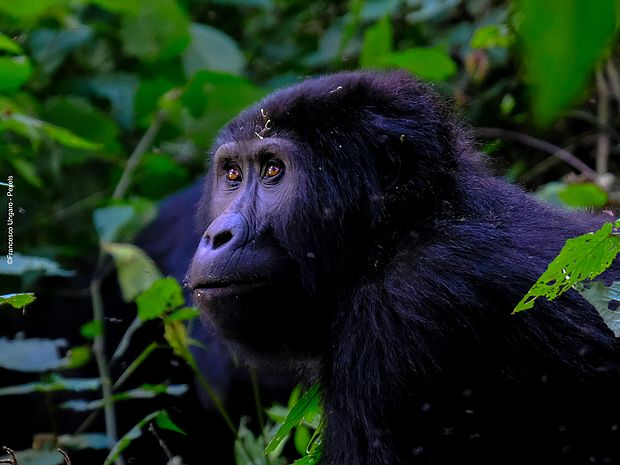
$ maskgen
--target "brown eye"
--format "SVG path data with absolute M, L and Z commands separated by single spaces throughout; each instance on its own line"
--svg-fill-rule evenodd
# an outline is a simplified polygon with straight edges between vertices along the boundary
M 274 177 L 278 175 L 280 173 L 281 169 L 279 166 L 274 165 L 270 165 L 267 169 L 266 175 L 269 177 Z
M 242 180 L 242 176 L 240 170 L 235 167 L 232 167 L 228 169 L 226 173 L 226 177 L 228 181 L 236 182 L 240 182 Z
M 267 164 L 266 169 L 264 173 L 264 176 L 268 178 L 272 178 L 276 177 L 281 173 L 283 169 L 282 166 L 276 163 L 271 162 Z

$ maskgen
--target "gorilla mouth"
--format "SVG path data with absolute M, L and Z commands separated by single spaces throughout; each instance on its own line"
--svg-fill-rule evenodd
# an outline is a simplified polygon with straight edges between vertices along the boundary
M 213 297 L 238 294 L 242 294 L 253 290 L 267 286 L 269 280 L 262 278 L 255 278 L 253 279 L 222 279 L 199 282 L 192 286 L 194 296 L 199 299 Z

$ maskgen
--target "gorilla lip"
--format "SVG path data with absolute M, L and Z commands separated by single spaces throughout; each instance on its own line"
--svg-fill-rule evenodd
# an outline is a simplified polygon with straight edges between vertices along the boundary
M 236 292 L 241 293 L 265 286 L 267 283 L 267 279 L 255 279 L 249 280 L 225 280 L 205 281 L 199 282 L 192 286 L 192 289 L 195 294 L 199 293 L 202 294 L 206 293 L 211 294 L 226 294 Z

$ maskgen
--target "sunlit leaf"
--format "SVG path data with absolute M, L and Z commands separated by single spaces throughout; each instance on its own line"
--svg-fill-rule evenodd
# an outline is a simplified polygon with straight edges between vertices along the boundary
M 93 214 L 93 219 L 98 236 L 100 240 L 107 242 L 130 241 L 134 239 L 136 234 L 155 218 L 157 211 L 156 207 L 154 203 L 145 199 L 134 198 L 126 201 L 121 204 L 112 205 L 96 209 Z
M 0 295 L 0 305 L 5 304 L 10 305 L 17 309 L 22 309 L 27 305 L 33 302 L 36 298 L 34 293 L 16 293 L 10 294 Z
M 181 286 L 175 278 L 167 277 L 154 282 L 151 287 L 136 297 L 139 318 L 143 321 L 150 320 L 162 316 L 166 313 L 183 305 L 185 300 Z
M 0 92 L 5 92 L 17 90 L 28 80 L 32 72 L 32 67 L 28 58 L 21 55 L 19 56 L 0 56 L 0 75 L 3 79 L 0 79 Z
M 577 283 L 594 278 L 609 267 L 620 250 L 620 238 L 612 234 L 614 226 L 610 223 L 606 223 L 600 230 L 568 240 L 558 255 L 549 265 L 547 269 L 518 304 L 515 308 L 515 312 L 533 308 L 536 298 L 543 297 L 552 300 L 565 292 Z
M 163 384 L 155 385 L 150 385 L 146 384 L 136 388 L 123 392 L 114 394 L 111 398 L 112 402 L 116 402 L 134 399 L 151 399 L 163 394 L 174 396 L 180 396 L 186 393 L 188 389 L 187 384 L 175 384 L 167 385 Z M 104 403 L 103 399 L 89 400 L 76 399 L 64 402 L 59 406 L 62 408 L 77 411 L 87 411 L 104 407 Z
M 392 28 L 391 23 L 388 17 L 384 17 L 367 29 L 364 33 L 364 39 L 363 46 L 360 58 L 360 65 L 363 67 L 382 67 L 384 58 L 392 51 Z
M 567 185 L 557 193 L 559 199 L 568 206 L 575 207 L 603 207 L 608 201 L 608 193 L 594 183 L 580 183 L 578 184 L 571 184 Z
M 496 47 L 506 48 L 512 45 L 514 38 L 508 28 L 504 25 L 495 24 L 491 24 L 477 28 L 470 42 L 470 46 L 475 49 L 486 49 Z
M 6 260 L 0 260 L 0 274 L 20 276 L 30 272 L 35 272 L 47 276 L 58 276 L 65 277 L 73 275 L 73 271 L 63 270 L 58 263 L 43 257 L 34 257 L 22 255 L 18 253 L 13 253 L 13 264 L 8 264 Z
M 42 372 L 50 370 L 63 368 L 67 366 L 67 359 L 60 355 L 60 350 L 66 347 L 69 343 L 64 339 L 42 339 L 38 338 L 22 339 L 10 339 L 3 337 L 0 340 L 0 367 L 11 370 L 27 372 Z
M 424 79 L 433 80 L 445 80 L 455 75 L 457 68 L 456 64 L 448 54 L 440 48 L 433 48 L 415 47 L 398 52 L 394 52 L 386 56 L 383 61 L 385 65 L 407 69 L 412 73 Z
M 549 125 L 578 98 L 582 96 L 583 90 L 597 63 L 601 60 L 608 48 L 615 32 L 616 4 L 615 0 L 565 0 L 561 2 L 543 2 L 536 0 L 519 0 L 516 4 L 518 32 L 526 74 L 526 79 L 530 87 L 533 117 L 536 123 L 542 126 Z
M 93 339 L 98 335 L 102 334 L 103 328 L 101 322 L 96 320 L 92 320 L 84 324 L 80 328 L 80 334 L 84 337 L 88 339 Z
M 316 383 L 304 394 L 291 410 L 289 414 L 265 449 L 266 454 L 273 452 L 284 439 L 288 436 L 292 429 L 299 425 L 303 420 L 311 421 L 320 411 L 320 396 L 319 394 L 320 386 Z
M 22 54 L 23 50 L 20 45 L 4 34 L 0 33 L 0 51 L 15 54 Z
M 152 283 L 161 278 L 161 274 L 153 262 L 141 249 L 132 244 L 108 243 L 103 242 L 101 247 L 113 257 L 116 265 L 120 287 L 125 301 L 130 301 L 134 300 L 136 296 L 150 287 Z

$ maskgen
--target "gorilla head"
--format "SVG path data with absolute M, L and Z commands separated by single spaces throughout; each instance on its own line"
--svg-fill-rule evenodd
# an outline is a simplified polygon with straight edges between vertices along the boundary
M 356 285 L 362 279 L 370 279 L 394 251 L 392 246 L 414 220 L 423 221 L 433 210 L 450 208 L 454 148 L 458 145 L 450 126 L 428 89 L 405 74 L 348 73 L 307 81 L 276 93 L 242 113 L 223 130 L 215 143 L 199 219 L 205 231 L 190 269 L 189 280 L 197 304 L 210 317 L 226 338 L 260 354 L 311 356 L 320 351 L 340 295 L 349 285 Z

